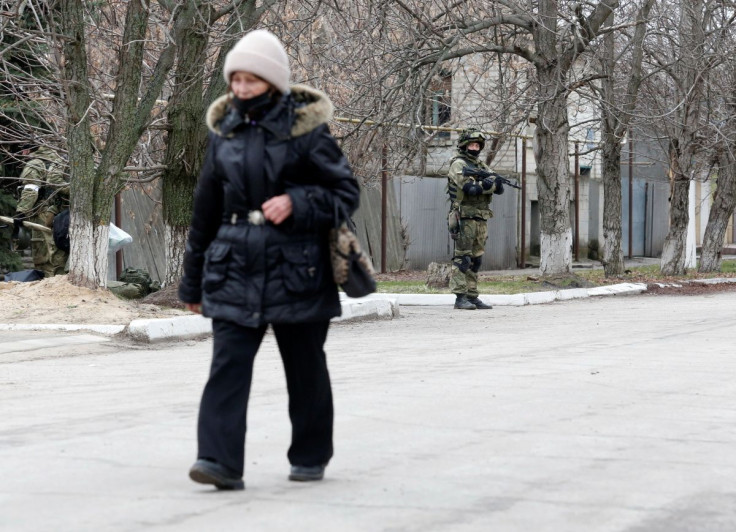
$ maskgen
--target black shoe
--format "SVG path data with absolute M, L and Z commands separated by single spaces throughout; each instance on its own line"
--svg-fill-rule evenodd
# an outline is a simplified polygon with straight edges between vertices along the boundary
M 491 305 L 486 304 L 476 296 L 477 297 L 469 298 L 468 297 L 468 301 L 472 304 L 478 309 L 492 309 Z
M 470 302 L 465 295 L 459 294 L 458 293 L 454 307 L 456 309 L 470 310 L 474 310 L 477 308 L 476 305 Z
M 193 481 L 204 484 L 211 484 L 220 490 L 241 490 L 245 489 L 244 481 L 236 474 L 224 466 L 213 461 L 204 459 L 198 459 L 191 468 L 189 472 L 189 476 Z
M 308 466 L 292 465 L 289 477 L 289 480 L 296 481 L 317 481 L 323 479 L 326 465 Z

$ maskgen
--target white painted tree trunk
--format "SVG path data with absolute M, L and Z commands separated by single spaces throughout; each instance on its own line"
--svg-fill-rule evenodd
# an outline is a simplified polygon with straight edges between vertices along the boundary
M 541 221 L 540 254 L 540 274 L 545 275 L 565 274 L 572 271 L 572 234 L 570 216 L 570 198 L 568 142 L 569 126 L 567 112 L 567 102 L 563 91 L 559 90 L 563 83 L 559 76 L 559 72 L 553 69 L 538 72 L 540 79 L 541 102 L 539 106 L 534 142 L 534 149 L 537 166 L 537 182 Z
M 566 232 L 562 233 L 551 233 L 553 234 L 542 233 L 540 239 L 540 247 L 543 260 L 540 260 L 540 273 L 543 275 L 551 275 L 563 273 L 569 273 L 572 269 L 572 231 L 568 228 Z
M 704 0 L 679 1 L 679 33 L 681 40 L 677 51 L 679 65 L 673 70 L 676 98 L 674 102 L 672 131 L 669 135 L 669 152 L 672 183 L 670 201 L 670 227 L 662 252 L 661 271 L 664 275 L 685 275 L 688 267 L 695 267 L 694 228 L 692 232 L 692 251 L 688 248 L 691 234 L 690 223 L 694 218 L 692 202 L 693 191 L 692 178 L 699 174 L 698 167 L 703 161 L 701 110 L 705 110 L 704 81 L 708 78 L 702 74 L 707 70 L 706 57 L 702 52 L 705 41 L 704 29 L 707 25 L 704 17 Z
M 183 273 L 183 261 L 188 233 L 188 229 L 183 227 L 172 227 L 166 223 L 165 228 L 165 241 L 166 271 L 163 286 L 169 286 L 178 283 Z
M 675 179 L 670 204 L 670 229 L 663 245 L 661 260 L 661 272 L 665 275 L 683 275 L 687 272 L 685 264 L 687 235 L 689 220 L 689 183 L 685 178 Z
M 71 240 L 69 281 L 76 286 L 82 286 L 94 289 L 107 286 L 109 237 L 109 225 L 102 225 L 94 226 L 91 222 L 81 219 L 72 212 L 70 220 L 70 230 Z
M 696 268 L 697 264 L 696 249 L 696 207 L 695 190 L 696 186 L 694 181 L 690 181 L 688 202 L 689 201 L 688 207 L 689 215 L 686 241 L 685 264 L 685 268 Z
M 717 186 L 713 194 L 713 203 L 710 209 L 709 217 L 703 239 L 699 270 L 701 272 L 710 272 L 721 271 L 722 251 L 726 234 L 736 203 L 736 162 L 732 148 L 728 144 L 721 152 L 719 156 L 719 165 Z
M 685 275 L 684 256 L 682 253 L 686 240 L 684 231 L 677 233 L 668 235 L 664 243 L 660 262 L 661 266 L 661 270 L 664 275 Z

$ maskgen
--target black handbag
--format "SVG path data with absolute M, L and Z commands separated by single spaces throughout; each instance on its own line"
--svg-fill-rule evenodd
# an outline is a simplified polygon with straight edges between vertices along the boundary
M 375 272 L 370 257 L 362 250 L 358 239 L 353 230 L 352 222 L 344 213 L 338 199 L 334 201 L 335 209 L 334 227 L 329 231 L 329 246 L 334 282 L 340 286 L 347 296 L 354 298 L 363 297 L 376 291 Z

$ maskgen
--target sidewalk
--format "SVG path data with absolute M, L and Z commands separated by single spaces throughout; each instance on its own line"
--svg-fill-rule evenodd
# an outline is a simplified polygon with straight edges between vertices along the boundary
M 127 323 L 113 324 L 0 324 L 0 330 L 15 331 L 51 330 L 56 331 L 87 331 L 109 336 L 124 334 L 138 342 L 149 343 L 190 339 L 211 335 L 211 320 L 200 315 L 191 315 L 159 319 L 138 319 Z M 400 306 L 446 306 L 451 309 L 455 299 L 454 294 L 414 294 L 376 293 L 360 299 L 352 299 L 341 293 L 342 316 L 334 319 L 333 323 L 363 320 L 389 320 L 400 317 Z M 647 289 L 645 284 L 623 283 L 601 287 L 559 290 L 508 295 L 480 295 L 481 299 L 487 303 L 496 306 L 516 306 L 531 305 L 598 296 L 623 295 L 639 294 Z

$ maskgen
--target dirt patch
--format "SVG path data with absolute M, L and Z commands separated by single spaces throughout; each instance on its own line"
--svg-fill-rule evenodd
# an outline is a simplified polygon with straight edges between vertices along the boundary
M 128 301 L 120 299 L 106 289 L 94 290 L 75 286 L 68 282 L 67 276 L 58 276 L 34 282 L 0 282 L 0 323 L 20 323 L 43 324 L 65 323 L 84 324 L 126 324 L 135 319 L 146 318 L 162 318 L 188 314 L 182 310 L 168 308 L 139 301 Z
M 380 282 L 395 281 L 403 282 L 404 281 L 421 281 L 426 282 L 427 278 L 427 272 L 423 270 L 402 270 L 402 271 L 383 273 L 376 273 L 376 280 Z
M 184 309 L 184 303 L 179 300 L 178 295 L 178 282 L 177 284 L 166 287 L 143 298 L 141 303 L 176 309 Z
M 688 282 L 689 283 L 666 284 L 666 285 L 650 283 L 647 284 L 647 295 L 681 295 L 686 296 L 701 295 L 726 292 L 736 292 L 736 283 L 724 283 L 708 284 Z

